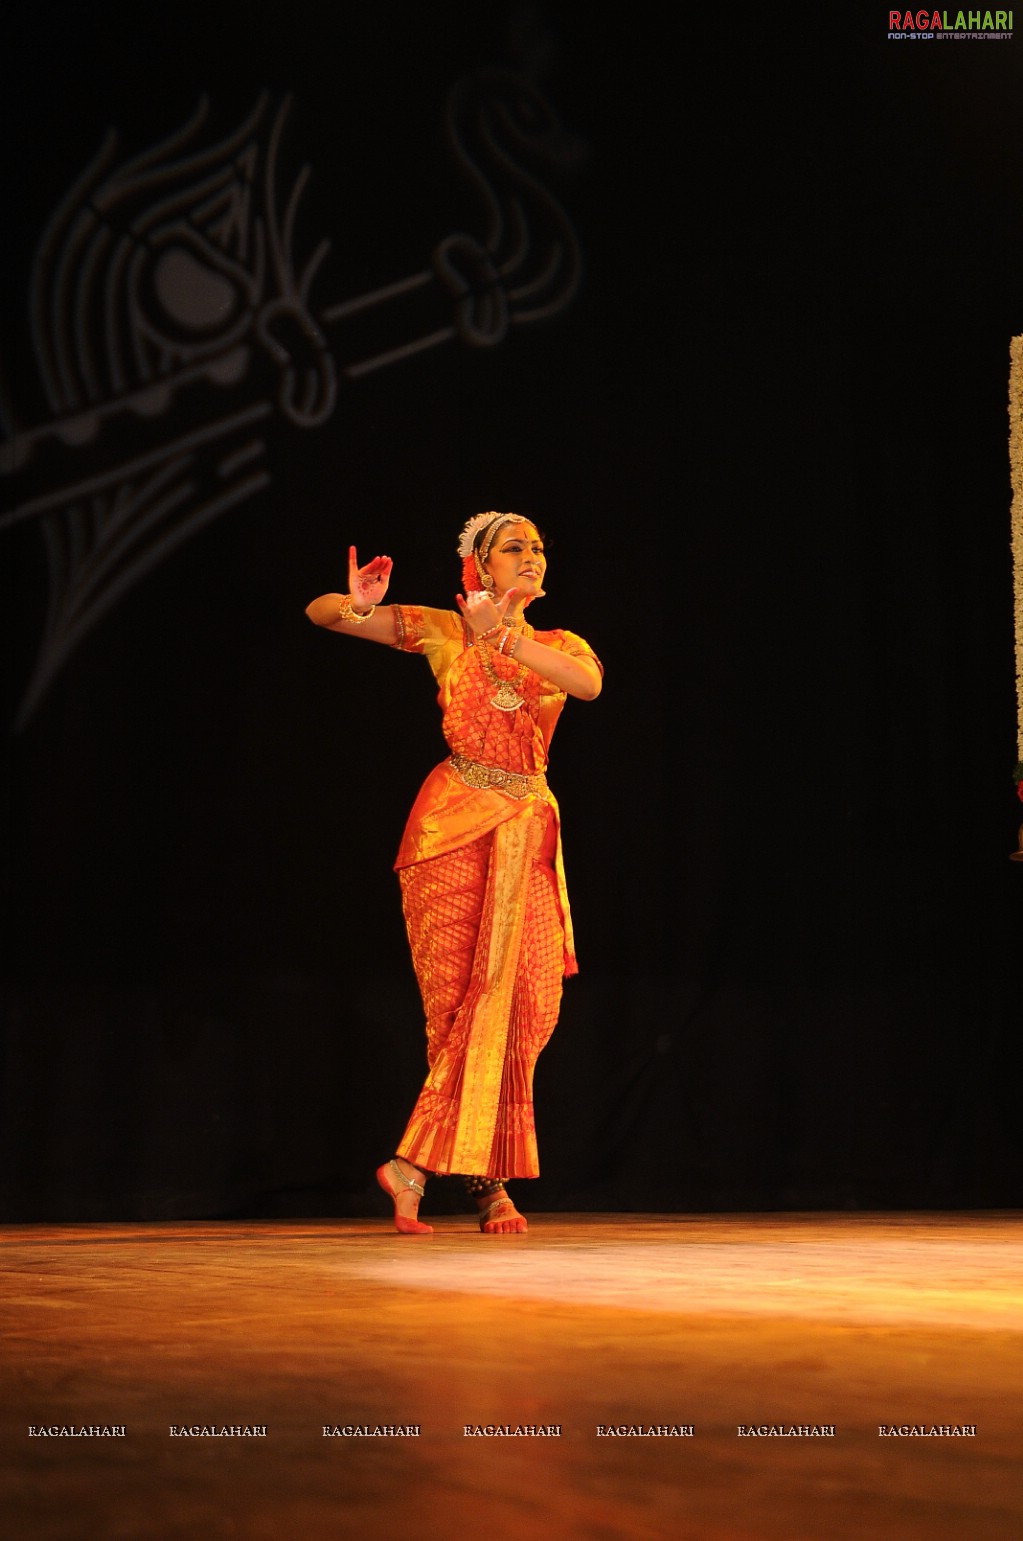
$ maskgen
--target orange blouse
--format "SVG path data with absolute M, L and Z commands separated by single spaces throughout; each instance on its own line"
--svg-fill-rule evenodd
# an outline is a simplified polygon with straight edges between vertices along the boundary
M 482 764 L 527 774 L 543 773 L 547 766 L 550 741 L 567 695 L 556 685 L 488 648 L 489 661 L 497 678 L 512 681 L 525 706 L 511 712 L 492 708 L 495 689 L 481 662 L 479 647 L 472 647 L 472 634 L 458 613 L 410 606 L 393 606 L 398 633 L 397 648 L 426 655 L 438 683 L 444 735 L 452 751 Z M 570 656 L 591 658 L 600 663 L 584 639 L 563 630 L 537 631 L 527 625 L 523 634 Z

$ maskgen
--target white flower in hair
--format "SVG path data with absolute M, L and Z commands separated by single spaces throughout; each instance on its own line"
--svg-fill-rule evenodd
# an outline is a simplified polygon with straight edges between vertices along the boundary
M 475 515 L 467 521 L 460 535 L 458 546 L 458 555 L 464 559 L 472 553 L 476 537 L 479 532 L 490 524 L 497 520 L 506 520 L 514 517 L 514 515 L 503 514 L 498 511 L 490 510 Z

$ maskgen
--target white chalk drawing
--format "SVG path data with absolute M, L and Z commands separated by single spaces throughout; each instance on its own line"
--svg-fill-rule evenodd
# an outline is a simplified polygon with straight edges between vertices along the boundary
M 31 275 L 31 343 L 48 411 L 29 427 L 6 421 L 0 451 L 1 531 L 25 520 L 38 521 L 49 557 L 48 613 L 34 671 L 27 685 L 16 726 L 23 727 L 82 638 L 145 574 L 210 521 L 269 485 L 265 435 L 274 421 L 307 431 L 328 422 L 338 406 L 340 386 L 446 342 L 493 348 L 516 326 L 551 318 L 574 298 L 580 278 L 579 244 L 570 220 L 537 173 L 570 169 L 581 152 L 534 86 L 496 70 L 460 82 L 448 98 L 447 131 L 451 151 L 474 196 L 481 228 L 449 234 L 435 244 L 422 270 L 342 302 L 313 305 L 312 288 L 332 244 L 325 238 L 301 261 L 294 252 L 297 212 L 311 169 L 304 164 L 287 189 L 280 186 L 281 141 L 292 102 L 263 95 L 234 133 L 204 144 L 209 99 L 168 139 L 123 159 L 113 130 L 52 215 L 37 248 Z M 223 407 L 211 411 L 210 386 Z

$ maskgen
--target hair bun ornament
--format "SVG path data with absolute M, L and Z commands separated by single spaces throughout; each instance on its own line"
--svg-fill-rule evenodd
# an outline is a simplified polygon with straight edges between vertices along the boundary
M 493 510 L 477 513 L 469 519 L 464 526 L 458 542 L 458 553 L 463 559 L 471 555 L 478 534 L 495 520 L 512 517 Z

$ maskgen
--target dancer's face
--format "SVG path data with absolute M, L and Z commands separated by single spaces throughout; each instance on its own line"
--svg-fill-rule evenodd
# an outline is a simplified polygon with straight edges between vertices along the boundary
M 485 569 L 494 578 L 494 594 L 499 597 L 513 587 L 521 589 L 525 597 L 534 597 L 540 592 L 546 569 L 543 541 L 535 527 L 527 521 L 505 525 L 498 531 L 485 564 Z

